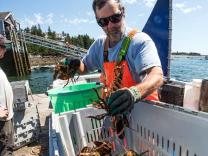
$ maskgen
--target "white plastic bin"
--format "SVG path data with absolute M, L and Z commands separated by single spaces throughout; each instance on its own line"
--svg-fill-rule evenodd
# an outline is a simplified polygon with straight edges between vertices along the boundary
M 156 103 L 144 101 L 136 103 L 134 108 L 131 113 L 129 120 L 130 129 L 126 128 L 125 133 L 127 144 L 126 149 L 132 149 L 139 153 L 149 150 L 144 156 L 208 156 L 208 152 L 207 148 L 208 142 L 208 114 L 200 112 L 193 112 L 178 106 L 169 105 L 164 103 Z M 104 124 L 106 120 L 98 121 L 98 120 L 86 118 L 89 115 L 94 115 L 102 113 L 102 111 L 91 108 L 86 108 L 76 111 L 66 112 L 61 115 L 53 114 L 52 121 L 51 123 L 55 125 L 56 129 L 53 129 L 49 132 L 56 132 L 58 139 L 53 143 L 63 147 L 58 153 L 65 153 L 66 156 L 76 156 L 83 147 L 90 144 L 96 140 L 113 140 L 116 145 L 116 150 L 112 154 L 113 156 L 125 150 L 122 145 L 122 141 L 117 138 L 116 136 L 112 137 L 109 132 L 108 127 Z M 50 156 L 54 156 L 55 155 L 53 151 L 51 151 Z M 54 147 L 50 147 L 52 150 Z

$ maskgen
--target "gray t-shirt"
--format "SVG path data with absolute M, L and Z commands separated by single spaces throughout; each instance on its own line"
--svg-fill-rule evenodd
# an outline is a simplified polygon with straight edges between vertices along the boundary
M 152 67 L 157 66 L 161 66 L 160 60 L 154 43 L 150 37 L 146 34 L 142 32 L 137 32 L 134 36 L 129 46 L 128 51 L 125 58 L 128 64 L 131 73 L 133 78 L 136 82 L 141 82 L 144 75 L 142 77 L 141 74 L 142 72 Z M 88 51 L 87 55 L 83 58 L 83 62 L 87 68 L 88 71 L 93 71 L 97 69 L 103 71 L 103 67 L 104 59 L 103 54 L 105 37 L 96 40 L 91 46 Z M 113 48 L 109 48 L 108 51 L 108 60 L 111 61 L 116 61 L 122 42 L 124 38 L 121 41 L 116 44 Z

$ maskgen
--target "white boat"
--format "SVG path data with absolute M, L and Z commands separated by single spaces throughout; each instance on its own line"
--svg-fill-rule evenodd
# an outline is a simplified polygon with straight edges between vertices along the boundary
M 163 102 L 157 102 L 143 101 L 137 102 L 129 116 L 129 128 L 125 128 L 125 136 L 126 140 L 120 140 L 115 133 L 112 133 L 111 129 L 105 124 L 108 123 L 108 119 L 98 121 L 98 120 L 86 118 L 86 116 L 99 114 L 104 111 L 100 110 L 99 111 L 89 107 L 57 114 L 53 113 L 50 119 L 50 131 L 49 135 L 50 141 L 50 156 L 59 155 L 64 156 L 73 156 L 78 155 L 81 149 L 85 146 L 92 145 L 92 141 L 103 140 L 108 140 L 115 145 L 115 150 L 113 147 L 112 156 L 123 152 L 127 149 L 131 149 L 139 153 L 146 151 L 146 156 L 180 156 L 184 155 L 189 156 L 207 156 L 208 152 L 207 148 L 208 142 L 208 114 L 199 110 L 200 101 L 206 100 L 208 90 L 208 84 L 206 79 L 204 81 L 196 79 L 188 83 L 171 80 L 170 75 L 170 69 L 172 17 L 172 0 L 157 0 L 154 8 L 148 20 L 143 29 L 143 31 L 150 35 L 156 44 L 162 64 L 163 71 L 165 76 L 166 82 L 160 90 L 160 98 Z M 162 19 L 166 19 L 160 24 L 156 23 L 155 17 Z M 88 79 L 90 79 L 92 75 L 82 76 Z M 208 109 L 208 107 L 204 106 L 204 109 Z M 159 34 L 163 34 L 163 36 L 157 35 Z

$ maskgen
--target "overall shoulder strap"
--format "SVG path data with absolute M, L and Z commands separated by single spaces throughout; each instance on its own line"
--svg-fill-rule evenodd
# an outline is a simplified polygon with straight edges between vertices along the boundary
M 122 43 L 121 48 L 119 54 L 118 61 L 117 59 L 117 64 L 118 64 L 123 60 L 125 59 L 126 54 L 128 50 L 128 48 L 130 44 L 131 40 L 138 31 L 138 29 L 134 29 L 132 30 L 127 34 L 129 35 L 125 37 Z M 109 39 L 107 36 L 104 42 L 104 51 L 103 56 L 104 54 L 104 62 L 107 62 L 108 60 L 108 53 L 109 43 Z
M 138 31 L 137 29 L 135 29 L 131 30 L 128 34 L 129 35 L 125 37 L 122 43 L 121 47 L 117 61 L 117 65 L 118 64 L 123 60 L 125 60 L 125 57 L 129 47 L 131 41 L 134 36 Z
M 103 52 L 104 58 L 104 62 L 108 62 L 108 54 L 109 40 L 107 36 L 104 42 L 104 54 Z

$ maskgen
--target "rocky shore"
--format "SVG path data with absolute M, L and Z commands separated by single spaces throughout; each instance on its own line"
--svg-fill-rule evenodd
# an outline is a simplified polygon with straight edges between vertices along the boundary
M 30 56 L 29 57 L 31 66 L 41 66 L 50 65 L 54 65 L 60 61 L 60 60 L 64 58 L 64 56 L 41 56 L 37 55 L 37 56 L 32 55 Z

